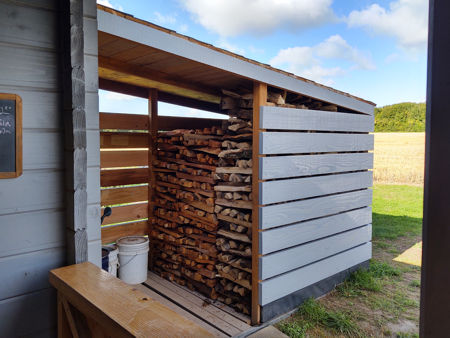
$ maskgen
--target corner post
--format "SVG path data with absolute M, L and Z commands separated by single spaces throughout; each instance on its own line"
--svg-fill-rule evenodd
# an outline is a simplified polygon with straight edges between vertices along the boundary
M 85 94 L 84 49 L 83 12 L 83 1 L 73 1 L 65 0 L 60 2 L 61 16 L 60 26 L 61 36 L 63 105 L 65 144 L 65 160 L 66 164 L 65 185 L 66 221 L 67 255 L 68 264 L 80 263 L 88 260 L 87 231 L 87 150 L 86 127 Z
M 266 105 L 267 99 L 267 84 L 258 82 L 255 81 L 253 89 L 253 116 L 252 125 L 253 131 L 252 142 L 252 160 L 253 164 L 252 171 L 252 199 L 253 203 L 252 214 L 252 294 L 251 317 L 252 325 L 260 324 L 259 286 L 259 163 L 260 151 L 259 147 L 260 139 L 260 107 Z
M 157 143 L 158 121 L 158 93 L 157 89 L 150 89 L 148 97 L 148 146 L 148 206 L 148 227 L 149 235 L 152 229 L 152 226 L 154 207 L 155 176 L 153 168 L 153 164 L 157 157 Z M 153 268 L 153 246 L 154 245 L 150 244 L 149 263 L 149 268 Z

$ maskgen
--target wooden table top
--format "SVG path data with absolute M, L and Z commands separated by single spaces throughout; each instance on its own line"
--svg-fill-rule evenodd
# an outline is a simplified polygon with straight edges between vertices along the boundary
M 132 286 L 127 284 L 91 263 L 86 262 L 78 264 L 51 270 L 49 274 L 50 283 L 74 306 L 86 316 L 95 320 L 115 337 L 213 337 L 211 333 L 156 301 Z

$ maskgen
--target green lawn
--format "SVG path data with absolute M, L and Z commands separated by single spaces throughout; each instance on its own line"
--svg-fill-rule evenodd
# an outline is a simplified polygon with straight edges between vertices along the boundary
M 393 324 L 407 321 L 418 324 L 418 316 L 420 281 L 420 269 L 393 262 L 392 258 L 401 250 L 420 239 L 422 223 L 422 188 L 413 186 L 385 185 L 378 185 L 373 188 L 373 254 L 376 259 L 372 259 L 369 269 L 357 271 L 345 282 L 337 287 L 335 291 L 318 301 L 310 299 L 301 306 L 298 311 L 289 318 L 277 324 L 278 328 L 290 337 L 341 336 L 389 336 L 394 334 L 398 337 L 416 337 L 416 332 L 391 331 Z
M 373 189 L 373 236 L 374 240 L 385 239 L 395 239 L 401 236 L 410 235 L 420 235 L 422 230 L 423 188 L 414 186 L 388 185 L 376 185 Z

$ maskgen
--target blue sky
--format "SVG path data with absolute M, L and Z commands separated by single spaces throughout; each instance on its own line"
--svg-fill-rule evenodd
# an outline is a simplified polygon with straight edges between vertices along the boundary
M 313 0 L 132 0 L 97 0 L 101 3 L 178 32 L 256 60 L 297 74 L 374 102 L 379 106 L 407 101 L 424 102 L 426 91 L 427 34 L 428 0 Z M 104 111 L 145 113 L 147 108 L 145 100 L 136 99 L 117 94 L 100 92 L 100 110 Z M 184 108 L 161 104 L 160 109 L 161 114 L 180 115 L 194 112 Z

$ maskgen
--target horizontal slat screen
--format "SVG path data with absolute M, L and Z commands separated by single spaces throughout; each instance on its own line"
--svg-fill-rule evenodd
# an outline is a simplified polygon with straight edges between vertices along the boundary
M 329 237 L 328 237 L 302 245 L 297 246 L 271 254 L 260 257 L 259 279 L 267 279 L 275 276 L 298 268 L 357 246 L 370 241 L 372 229 L 371 224 L 365 226 Z
M 285 306 L 287 311 L 293 308 L 299 300 L 298 291 L 370 259 L 371 255 L 371 223 L 372 181 L 373 155 L 374 138 L 370 133 L 374 128 L 374 116 L 341 112 L 289 108 L 274 106 L 261 107 L 260 115 L 259 174 L 259 274 L 260 283 L 259 296 L 262 313 L 275 313 L 280 306 Z
M 312 133 L 290 132 L 260 132 L 260 154 L 283 154 L 304 153 L 319 152 L 317 153 L 336 152 L 363 151 L 372 150 L 374 145 L 374 138 L 373 134 L 348 134 L 326 133 Z
M 372 190 L 364 190 L 322 197 L 318 197 L 299 201 L 260 207 L 260 228 L 265 229 L 301 221 L 329 215 L 367 206 L 371 204 L 372 200 Z
M 260 188 L 259 193 L 260 204 L 267 204 L 283 202 L 343 192 L 367 188 L 372 186 L 372 172 L 365 171 L 363 172 L 342 174 L 321 176 L 310 177 L 262 182 L 259 184 Z
M 123 236 L 148 234 L 148 223 L 146 219 L 148 215 L 148 194 L 149 172 L 148 166 L 149 124 L 149 115 L 105 113 L 100 113 L 100 161 L 101 203 L 102 207 L 112 206 L 112 215 L 105 218 L 102 227 L 102 243 L 109 243 L 114 242 L 119 238 Z M 158 116 L 158 130 L 186 129 L 205 128 L 217 125 L 218 119 L 172 117 Z
M 372 246 L 370 242 L 362 245 L 306 266 L 264 281 L 260 282 L 260 290 L 259 299 L 262 306 L 288 295 L 296 291 L 313 284 L 344 270 L 370 259 L 371 255 Z
M 368 224 L 372 223 L 372 210 L 370 206 L 359 209 L 321 218 L 295 223 L 291 225 L 275 228 L 260 232 L 260 254 L 267 254 L 312 241 L 356 228 Z
M 361 114 L 338 113 L 336 112 L 287 108 L 281 109 L 276 107 L 266 106 L 261 108 L 260 125 L 261 129 L 296 130 L 334 131 L 357 132 L 372 132 L 374 129 L 374 116 Z
M 307 155 L 281 156 L 261 157 L 259 160 L 260 179 L 266 180 L 271 179 L 286 178 L 300 176 L 305 176 L 326 174 L 344 172 L 373 169 L 373 153 L 343 153 L 341 154 L 329 154 Z

